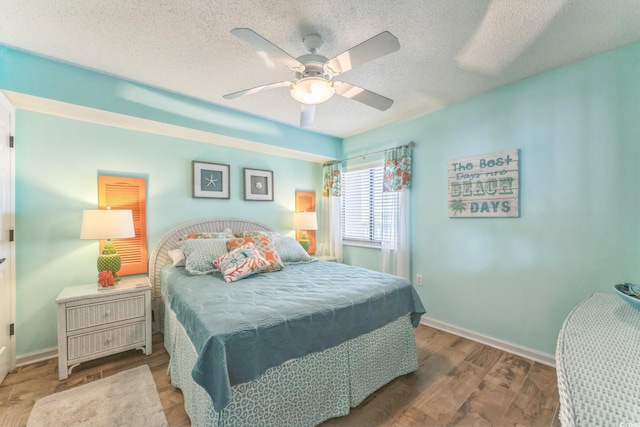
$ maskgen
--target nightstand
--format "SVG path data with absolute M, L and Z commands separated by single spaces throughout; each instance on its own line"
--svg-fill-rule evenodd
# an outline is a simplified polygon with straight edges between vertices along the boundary
M 315 255 L 311 257 L 313 258 L 329 262 L 333 262 L 337 263 L 338 262 L 336 257 L 330 256 Z
M 147 356 L 152 353 L 151 287 L 147 277 L 122 280 L 115 289 L 99 289 L 97 283 L 64 288 L 56 300 L 58 307 L 58 367 L 60 380 L 67 379 L 75 366 L 87 361 L 132 349 L 141 349 Z

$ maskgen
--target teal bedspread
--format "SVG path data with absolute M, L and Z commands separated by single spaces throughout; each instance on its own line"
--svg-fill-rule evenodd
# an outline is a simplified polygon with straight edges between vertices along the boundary
M 163 266 L 161 273 L 162 291 L 195 347 L 199 357 L 192 373 L 194 381 L 205 389 L 211 397 L 215 409 L 219 411 L 231 401 L 231 386 L 254 380 L 270 368 L 310 353 L 324 350 L 383 326 L 411 312 L 413 326 L 418 326 L 420 316 L 426 312 L 412 284 L 399 277 L 347 265 L 325 262 L 317 262 L 303 265 L 289 265 L 283 271 L 255 275 L 237 282 L 226 283 L 219 274 L 203 276 L 189 276 L 183 267 Z

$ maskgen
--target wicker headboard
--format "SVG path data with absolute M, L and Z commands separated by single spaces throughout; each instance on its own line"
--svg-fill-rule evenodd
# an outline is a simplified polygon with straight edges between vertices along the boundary
M 246 231 L 274 231 L 273 229 L 261 223 L 255 221 L 239 218 L 203 218 L 182 224 L 168 231 L 158 242 L 155 246 L 150 256 L 149 263 L 149 278 L 152 287 L 153 305 L 156 312 L 156 320 L 154 323 L 154 329 L 158 330 L 162 322 L 162 308 L 160 284 L 160 269 L 166 264 L 172 262 L 167 251 L 178 248 L 178 239 L 185 234 L 204 232 L 218 232 L 228 229 L 235 233 Z

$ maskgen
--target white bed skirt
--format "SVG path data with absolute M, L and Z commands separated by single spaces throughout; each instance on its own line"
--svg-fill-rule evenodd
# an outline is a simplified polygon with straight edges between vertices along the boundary
M 164 304 L 164 338 L 165 346 L 171 357 L 168 370 L 172 384 L 182 390 L 185 402 L 185 408 L 193 426 L 227 427 L 232 426 L 289 426 L 296 427 L 317 425 L 328 419 L 348 414 L 351 407 L 355 407 L 373 392 L 395 378 L 416 370 L 418 366 L 415 337 L 409 314 L 381 328 L 319 353 L 314 353 L 270 369 L 256 380 L 232 387 L 232 402 L 220 412 L 216 412 L 206 391 L 192 380 L 191 372 L 197 357 L 195 349 L 170 307 Z

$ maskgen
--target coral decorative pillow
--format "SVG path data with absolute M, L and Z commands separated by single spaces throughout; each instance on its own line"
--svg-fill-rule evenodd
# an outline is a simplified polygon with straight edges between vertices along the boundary
M 269 272 L 279 271 L 284 268 L 284 264 L 272 240 L 267 236 L 254 236 L 252 237 L 238 238 L 227 240 L 227 246 L 230 251 L 238 247 L 251 243 L 255 246 L 262 256 L 269 262 L 269 267 L 264 271 Z
M 215 268 L 219 270 L 226 282 L 233 282 L 263 271 L 269 266 L 269 262 L 264 258 L 252 243 L 237 248 L 213 261 Z
M 278 232 L 262 231 L 243 231 L 245 232 L 241 232 L 234 234 L 236 235 L 231 237 L 243 238 L 247 237 L 266 236 L 270 238 L 274 241 L 281 236 Z

